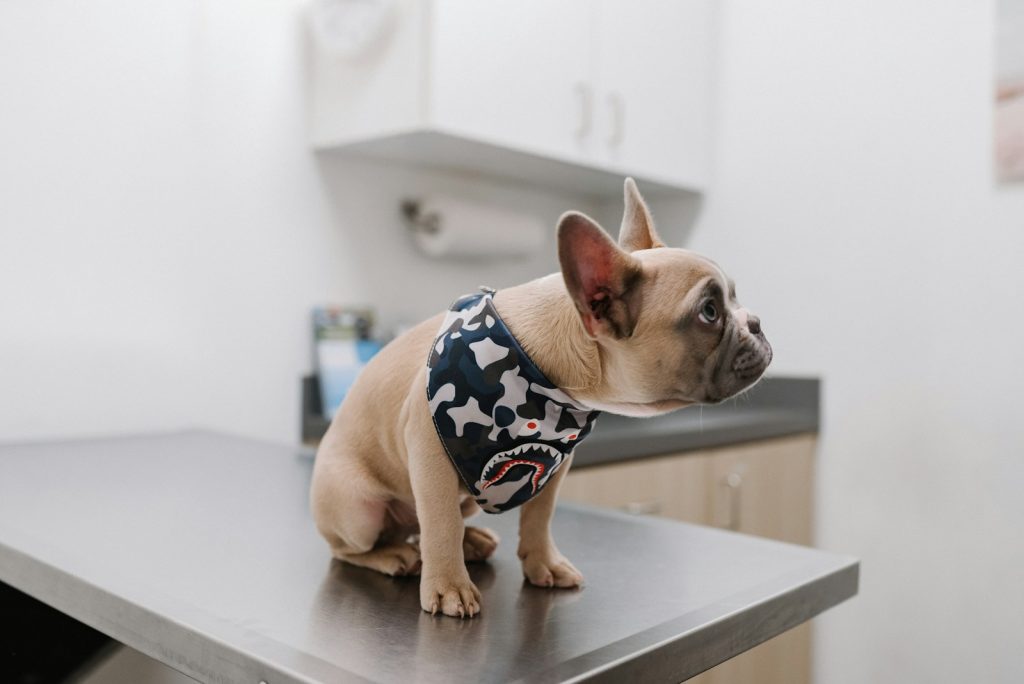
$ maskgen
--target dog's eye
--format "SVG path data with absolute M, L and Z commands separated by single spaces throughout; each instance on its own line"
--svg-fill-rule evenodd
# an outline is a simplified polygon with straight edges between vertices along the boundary
M 713 300 L 707 300 L 702 306 L 700 312 L 700 318 L 707 323 L 712 323 L 717 320 L 719 313 L 716 305 Z

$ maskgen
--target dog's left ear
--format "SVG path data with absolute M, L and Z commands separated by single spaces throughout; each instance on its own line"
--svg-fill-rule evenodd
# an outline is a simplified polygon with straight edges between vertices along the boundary
M 621 338 L 631 336 L 636 323 L 638 303 L 637 286 L 642 275 L 641 265 L 637 259 L 618 247 L 610 237 L 596 222 L 580 212 L 567 212 L 559 221 L 557 233 L 559 258 L 565 283 L 590 338 Z
M 633 179 L 627 177 L 624 183 L 624 213 L 619 235 L 618 245 L 624 250 L 629 252 L 666 246 L 655 231 L 653 219 Z

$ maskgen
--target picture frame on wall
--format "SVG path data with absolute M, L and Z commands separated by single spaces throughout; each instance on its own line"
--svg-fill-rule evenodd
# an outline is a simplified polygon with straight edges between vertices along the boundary
M 1024 182 L 1024 0 L 996 0 L 996 42 L 994 97 L 994 168 L 997 180 L 1004 183 Z

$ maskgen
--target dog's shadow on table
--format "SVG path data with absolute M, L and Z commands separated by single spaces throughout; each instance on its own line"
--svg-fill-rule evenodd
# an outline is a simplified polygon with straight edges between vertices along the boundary
M 534 587 L 524 581 L 518 564 L 470 563 L 468 567 L 471 578 L 483 594 L 483 608 L 480 615 L 472 619 L 459 619 L 439 615 L 433 616 L 421 610 L 419 598 L 419 577 L 390 577 L 374 571 L 331 560 L 310 610 L 308 638 L 315 653 L 336 654 L 339 648 L 346 649 L 345 661 L 365 662 L 369 672 L 371 665 L 379 671 L 382 647 L 399 656 L 394 662 L 416 662 L 417 672 L 394 673 L 412 679 L 427 678 L 441 672 L 419 671 L 420 667 L 458 663 L 459 667 L 483 672 L 489 667 L 492 649 L 500 648 L 503 654 L 493 661 L 514 662 L 519 658 L 533 659 L 539 645 L 556 638 L 559 621 L 550 619 L 553 608 L 580 600 L 585 592 Z

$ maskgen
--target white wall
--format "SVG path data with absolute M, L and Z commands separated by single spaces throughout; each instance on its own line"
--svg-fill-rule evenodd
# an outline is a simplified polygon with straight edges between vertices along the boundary
M 426 317 L 478 284 L 508 285 L 555 269 L 553 237 L 544 252 L 527 261 L 454 267 L 417 256 L 397 213 L 400 198 L 437 189 L 533 210 L 550 223 L 577 198 L 313 155 L 306 144 L 302 36 L 298 1 L 89 2 L 16 0 L 0 4 L 0 303 L 0 441 L 35 439 L 202 425 L 291 443 L 298 438 L 299 378 L 310 366 L 309 309 L 320 302 L 369 303 L 379 307 L 385 325 Z
M 852 0 L 833 2 L 731 0 L 724 10 L 717 180 L 692 246 L 713 256 L 737 278 L 741 300 L 760 313 L 776 352 L 775 371 L 824 375 L 824 433 L 820 452 L 818 536 L 821 546 L 862 557 L 861 596 L 818 619 L 816 670 L 822 683 L 907 682 L 1024 682 L 1024 422 L 1020 394 L 1024 363 L 1024 186 L 994 188 L 989 180 L 993 18 L 990 3 L 975 0 L 895 2 Z

